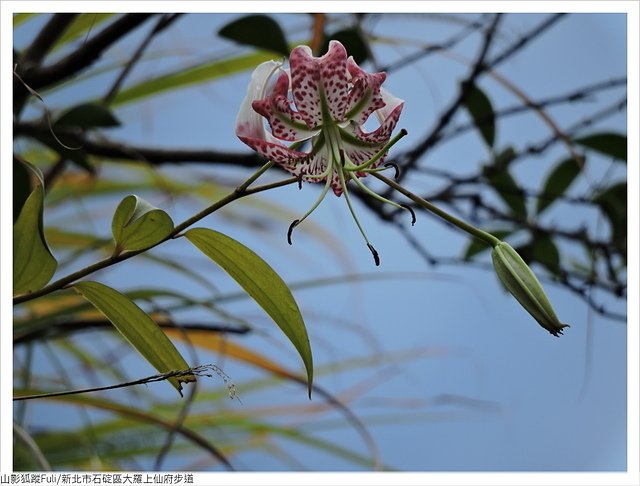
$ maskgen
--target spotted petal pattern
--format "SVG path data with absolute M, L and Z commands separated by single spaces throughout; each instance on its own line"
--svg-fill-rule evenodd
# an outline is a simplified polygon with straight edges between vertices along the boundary
M 270 61 L 257 66 L 237 120 L 236 131 L 239 138 L 257 152 L 279 164 L 287 171 L 309 182 L 329 182 L 335 194 L 341 195 L 349 178 L 366 176 L 367 172 L 358 171 L 343 175 L 341 184 L 338 171 L 361 165 L 374 157 L 388 143 L 402 111 L 404 102 L 390 94 L 381 87 L 386 78 L 386 73 L 367 73 L 347 53 L 343 45 L 337 41 L 331 41 L 327 53 L 320 57 L 313 57 L 309 46 L 299 46 L 293 49 L 289 58 L 290 72 L 285 70 L 276 62 Z M 299 142 L 310 139 L 312 150 L 308 153 L 293 150 L 282 142 Z M 363 125 L 373 112 L 381 121 L 380 127 L 370 132 L 364 132 Z M 384 155 L 371 164 L 371 169 L 380 166 L 384 160 Z M 269 124 L 270 132 L 264 129 L 264 120 Z

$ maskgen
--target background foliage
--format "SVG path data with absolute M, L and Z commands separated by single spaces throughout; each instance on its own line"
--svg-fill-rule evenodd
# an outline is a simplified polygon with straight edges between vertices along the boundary
M 167 378 L 186 395 L 182 399 L 164 382 L 100 392 L 15 401 L 15 469 L 250 469 L 558 469 L 560 464 L 540 451 L 538 439 L 513 439 L 530 457 L 520 462 L 485 458 L 482 451 L 439 460 L 437 450 L 450 455 L 457 437 L 473 436 L 469 444 L 482 443 L 518 399 L 528 401 L 522 412 L 531 428 L 560 399 L 569 408 L 600 393 L 603 376 L 614 369 L 610 424 L 596 408 L 576 406 L 584 416 L 604 421 L 616 451 L 624 451 L 624 375 L 626 275 L 626 72 L 579 71 L 569 80 L 548 72 L 544 55 L 577 28 L 592 29 L 607 16 L 561 15 L 380 15 L 368 14 L 212 15 L 83 13 L 14 15 L 14 191 L 15 397 L 130 382 L 158 372 L 197 367 L 189 373 Z M 205 257 L 186 241 L 167 241 L 179 223 L 225 197 L 265 162 L 233 138 L 233 122 L 251 69 L 264 60 L 286 56 L 291 46 L 306 42 L 321 54 L 331 39 L 339 39 L 361 64 L 388 73 L 389 90 L 408 101 L 400 124 L 411 133 L 390 155 L 401 168 L 401 182 L 432 202 L 510 242 L 554 291 L 552 298 L 572 326 L 557 344 L 500 291 L 484 247 L 418 212 L 418 224 L 412 229 L 405 216 L 353 189 L 379 244 L 383 266 L 376 272 L 367 251 L 343 221 L 340 199 L 302 226 L 293 248 L 285 244 L 286 229 L 317 188 L 292 186 L 232 200 L 186 234 Z M 316 378 L 311 402 L 306 393 L 311 357 L 295 313 L 281 316 L 281 303 L 295 296 L 311 337 Z M 98 261 L 104 262 L 89 279 L 35 298 L 24 296 Z M 567 468 L 619 468 L 625 452 L 608 461 L 597 456 L 594 438 Z M 541 76 L 525 88 L 512 80 L 514 64 L 539 44 L 542 54 L 531 71 Z M 515 358 L 501 350 L 543 362 L 526 367 L 516 359 L 512 373 L 526 372 L 518 379 L 497 370 Z M 527 393 L 512 396 L 498 385 L 479 386 L 469 375 L 507 383 Z M 264 177 L 275 185 L 287 176 L 275 168 Z M 560 396 L 544 380 L 555 380 L 570 391 Z M 581 69 L 588 61 L 560 56 Z M 265 287 L 281 296 L 271 302 Z

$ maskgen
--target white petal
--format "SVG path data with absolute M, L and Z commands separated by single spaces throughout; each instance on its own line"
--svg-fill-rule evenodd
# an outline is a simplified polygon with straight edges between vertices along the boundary
M 380 89 L 380 93 L 385 104 L 383 108 L 376 110 L 376 114 L 380 123 L 383 123 L 386 119 L 395 109 L 395 108 L 404 103 L 404 100 L 396 97 L 384 88 L 382 86 Z
M 270 80 L 282 65 L 282 63 L 271 60 L 263 63 L 256 67 L 252 75 L 247 91 L 246 95 L 240 107 L 236 121 L 236 135 L 244 137 L 248 137 L 262 139 L 266 139 L 266 132 L 264 128 L 262 116 L 255 112 L 252 107 L 253 100 L 259 100 L 265 97 L 265 92 Z

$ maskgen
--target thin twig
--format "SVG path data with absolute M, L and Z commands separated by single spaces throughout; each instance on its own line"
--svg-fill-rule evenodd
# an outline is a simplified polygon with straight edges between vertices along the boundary
M 182 377 L 190 375 L 202 376 L 207 377 L 220 376 L 220 371 L 218 367 L 212 364 L 208 364 L 182 370 L 175 370 L 160 374 L 153 375 L 127 382 L 98 387 L 94 387 L 72 390 L 68 390 L 29 395 L 25 395 L 14 397 L 12 401 L 18 401 L 58 397 L 62 396 L 83 394 L 116 389 L 167 380 L 176 377 Z
M 179 13 L 175 14 L 164 14 L 158 21 L 154 27 L 144 39 L 122 70 L 120 74 L 102 100 L 105 105 L 109 105 L 117 94 L 126 78 L 134 66 L 140 59 L 142 55 L 154 37 L 170 25 L 182 14 Z

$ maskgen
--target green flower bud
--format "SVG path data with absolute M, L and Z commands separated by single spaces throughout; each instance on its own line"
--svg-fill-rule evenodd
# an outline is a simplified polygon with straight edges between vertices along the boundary
M 498 276 L 507 289 L 526 310 L 537 320 L 539 324 L 555 336 L 562 334 L 562 329 L 569 326 L 560 322 L 553 309 L 540 283 L 532 271 L 516 251 L 508 243 L 501 242 L 493 248 L 492 258 L 495 269 Z

